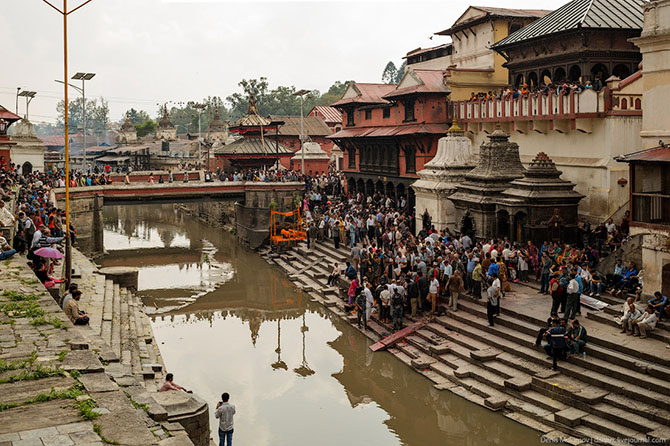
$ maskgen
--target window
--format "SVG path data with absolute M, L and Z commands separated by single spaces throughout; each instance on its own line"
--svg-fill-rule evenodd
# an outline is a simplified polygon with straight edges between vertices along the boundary
M 386 119 L 386 118 L 390 118 L 390 108 L 384 108 L 383 111 L 383 118 Z
M 408 122 L 415 121 L 414 108 L 414 100 L 406 100 L 405 102 L 404 100 L 405 117 L 404 122 Z
M 354 114 L 355 113 L 354 109 L 349 109 L 346 111 L 347 117 L 347 126 L 353 126 L 355 125 Z
M 635 163 L 633 167 L 634 182 L 633 187 L 632 200 L 632 208 L 633 220 L 637 222 L 670 225 L 670 165 L 663 163 L 652 164 L 648 163 Z
M 348 168 L 353 169 L 357 168 L 356 167 L 356 152 L 354 147 L 349 147 L 348 150 Z
M 406 146 L 404 150 L 405 154 L 405 164 L 407 173 L 416 173 L 416 150 L 414 146 L 410 145 L 411 146 Z
M 365 110 L 365 120 L 371 120 L 372 118 L 372 110 Z

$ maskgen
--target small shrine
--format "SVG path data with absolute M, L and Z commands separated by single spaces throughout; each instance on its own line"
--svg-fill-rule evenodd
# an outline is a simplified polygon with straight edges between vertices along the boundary
M 290 167 L 290 159 L 294 154 L 293 150 L 278 142 L 278 129 L 284 121 L 273 121 L 260 115 L 253 95 L 250 95 L 248 112 L 229 127 L 229 132 L 241 135 L 241 138 L 214 150 L 216 167 L 221 167 L 225 170 L 232 171 L 247 168 L 269 168 L 280 163 L 286 168 Z M 267 134 L 272 130 L 276 131 L 274 137 Z
M 452 194 L 450 198 L 456 208 L 457 222 L 457 229 L 470 235 L 483 236 L 489 236 L 493 235 L 504 236 L 509 234 L 509 215 L 504 211 L 498 212 L 497 207 L 504 191 L 509 188 L 511 182 L 524 176 L 525 170 L 520 160 L 518 144 L 509 141 L 509 135 L 498 128 L 488 136 L 489 141 L 481 144 L 479 154 L 479 161 L 475 168 L 465 174 L 462 182 L 457 185 L 456 192 Z
M 171 121 L 169 115 L 168 110 L 166 104 L 163 107 L 163 116 L 159 121 L 158 126 L 156 132 L 156 139 L 163 141 L 177 141 L 177 130 Z
M 215 109 L 213 118 L 208 127 L 206 137 L 207 141 L 211 143 L 217 142 L 217 141 L 225 144 L 229 140 L 230 136 L 225 122 L 221 120 L 219 110 Z
M 0 169 L 4 169 L 9 167 L 10 163 L 12 163 L 11 158 L 11 147 L 17 143 L 11 141 L 8 135 L 8 129 L 13 123 L 21 119 L 20 116 L 16 115 L 0 105 Z
M 122 144 L 135 144 L 138 140 L 136 129 L 129 117 L 129 113 L 126 113 L 126 117 L 124 122 L 121 127 L 117 135 L 116 142 Z
M 306 174 L 313 175 L 317 175 L 328 172 L 328 166 L 330 162 L 330 157 L 321 147 L 319 143 L 310 141 L 306 141 L 291 159 L 291 169 L 298 171 L 302 171 L 302 165 L 303 159 L 305 165 L 304 170 Z
M 13 163 L 21 168 L 21 172 L 25 175 L 37 171 L 44 172 L 44 155 L 46 148 L 41 139 L 38 138 L 34 126 L 31 122 L 24 118 L 14 125 L 11 140 L 16 143 L 10 150 L 11 154 L 10 156 Z
M 447 136 L 439 139 L 437 151 L 435 157 L 424 165 L 424 169 L 418 172 L 420 179 L 411 185 L 415 193 L 416 200 L 415 209 L 418 228 L 427 226 L 429 230 L 431 225 L 441 228 L 447 228 L 452 231 L 458 229 L 456 223 L 456 211 L 453 203 L 449 198 L 456 190 L 456 186 L 464 180 L 464 175 L 475 167 L 475 158 L 471 142 L 455 120 L 447 132 Z

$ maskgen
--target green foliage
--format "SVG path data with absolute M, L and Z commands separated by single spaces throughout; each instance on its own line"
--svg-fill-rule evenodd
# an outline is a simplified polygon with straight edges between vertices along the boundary
M 73 370 L 69 372 L 69 375 L 74 379 L 78 379 L 80 377 L 81 373 L 81 372 L 77 370 Z
M 20 381 L 37 380 L 52 377 L 61 376 L 65 376 L 65 372 L 61 368 L 49 367 L 38 365 L 35 369 L 31 370 L 24 370 L 20 373 L 0 380 L 0 384 L 12 383 L 15 382 Z
M 140 409 L 148 413 L 149 409 L 149 405 L 145 403 L 140 404 L 136 402 L 128 392 L 123 392 L 130 401 L 132 405 L 135 409 Z
M 181 102 L 174 105 L 169 109 L 170 119 L 177 129 L 178 134 L 192 133 L 190 134 L 197 134 L 199 125 L 199 111 L 196 107 L 196 102 L 191 101 L 184 103 Z M 214 116 L 215 110 L 218 110 L 222 120 L 228 119 L 228 111 L 224 105 L 223 100 L 217 96 L 209 96 L 198 103 L 204 106 L 200 118 L 200 129 L 204 134 Z M 162 104 L 157 111 L 158 120 L 163 116 Z
M 36 318 L 44 315 L 44 310 L 40 307 L 38 303 L 33 300 L 21 300 L 19 301 L 13 301 L 0 305 L 0 311 L 4 312 L 6 315 L 17 318 L 21 318 L 25 317 Z
M 3 297 L 7 298 L 12 301 L 32 301 L 37 300 L 40 298 L 35 295 L 26 295 L 18 292 L 14 290 L 5 290 L 2 294 Z
M 64 350 L 60 351 L 57 357 L 57 358 L 59 362 L 63 362 L 68 352 L 68 350 Z
M 96 424 L 94 424 L 93 429 L 96 434 L 100 437 L 103 442 L 107 444 L 117 445 L 121 444 L 119 442 L 107 439 L 102 433 L 102 430 L 100 425 Z
M 86 104 L 87 134 L 105 134 L 109 120 L 109 109 L 107 101 L 103 98 L 99 97 L 100 102 L 96 99 L 87 99 Z M 68 115 L 70 134 L 83 131 L 83 102 L 80 97 L 70 102 Z M 57 122 L 59 127 L 64 127 L 64 101 L 62 100 L 57 103 L 58 120 Z
M 56 316 L 53 316 L 48 318 L 42 315 L 35 318 L 31 320 L 30 324 L 34 326 L 51 325 L 57 329 L 67 329 L 63 321 Z
M 395 83 L 399 83 L 402 78 L 404 75 L 406 68 L 406 60 L 405 60 L 397 71 L 395 82 Z
M 146 111 L 142 110 L 138 110 L 131 108 L 124 114 L 123 119 L 125 120 L 126 114 L 130 120 L 132 124 L 136 125 L 141 124 L 151 119 L 149 115 Z
M 391 61 L 389 61 L 384 69 L 380 80 L 384 83 L 389 84 L 395 83 L 397 78 L 398 70 L 394 63 Z
M 87 400 L 78 401 L 73 405 L 78 408 L 80 416 L 87 420 L 92 420 L 97 418 L 101 415 L 93 411 L 96 406 L 94 399 L 85 399 Z
M 138 137 L 143 137 L 150 134 L 154 133 L 157 127 L 157 123 L 149 118 L 141 124 L 135 124 L 135 127 Z

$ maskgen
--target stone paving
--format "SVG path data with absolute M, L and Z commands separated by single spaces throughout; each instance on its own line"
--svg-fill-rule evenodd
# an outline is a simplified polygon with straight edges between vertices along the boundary
M 121 387 L 111 372 L 119 362 L 110 349 L 102 351 L 103 344 L 88 327 L 74 327 L 51 296 L 43 288 L 27 265 L 25 257 L 16 256 L 0 263 L 0 446 L 99 445 L 106 443 L 134 446 L 159 445 L 192 445 L 185 431 L 165 421 L 166 413 L 157 403 L 150 404 L 141 382 L 126 380 Z M 159 420 L 162 409 L 163 421 Z
M 623 302 L 603 296 L 613 306 L 605 311 L 594 312 L 582 306 L 581 322 L 588 329 L 589 339 L 585 355 L 573 356 L 567 361 L 559 361 L 558 372 L 551 370 L 551 362 L 541 348 L 535 346 L 535 338 L 539 329 L 545 325 L 550 305 L 549 298 L 538 293 L 534 286 L 516 284 L 502 301 L 502 313 L 492 328 L 488 324 L 483 300 L 460 298 L 457 311 L 448 310 L 444 316 L 423 319 L 424 325 L 387 351 L 432 381 L 437 389 L 446 390 L 539 431 L 545 441 L 579 445 L 594 444 L 667 444 L 670 440 L 670 360 L 663 327 L 659 328 L 657 339 L 641 339 L 620 334 L 612 318 Z M 345 310 L 343 298 L 346 294 L 345 282 L 339 288 L 326 286 L 326 279 L 333 262 L 344 263 L 348 258 L 348 249 L 334 250 L 331 244 L 316 243 L 310 250 L 303 244 L 284 254 L 266 252 L 262 255 L 269 263 L 278 265 L 312 298 L 355 326 L 356 317 Z M 379 321 L 373 312 L 370 329 L 361 332 L 375 341 L 390 334 L 390 328 Z

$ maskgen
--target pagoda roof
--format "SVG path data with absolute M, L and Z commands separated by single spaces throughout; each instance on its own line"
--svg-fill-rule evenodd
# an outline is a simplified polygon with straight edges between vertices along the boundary
M 11 112 L 1 105 L 0 106 L 0 119 L 3 119 L 10 122 L 11 123 L 21 119 L 21 117 Z
M 161 119 L 159 120 L 158 127 L 160 129 L 170 128 L 171 129 L 175 128 L 169 117 L 169 112 L 168 114 L 167 106 L 164 106 L 163 111 L 163 115 Z
M 245 133 L 249 131 L 260 131 L 262 127 L 264 130 L 276 127 L 284 123 L 281 121 L 272 121 L 271 119 L 261 116 L 258 111 L 254 95 L 250 95 L 247 114 L 243 116 L 229 127 L 230 132 Z
M 620 29 L 641 30 L 643 25 L 643 10 L 644 0 L 574 0 L 541 18 L 533 22 L 492 45 L 492 49 L 500 49 L 517 43 L 531 40 L 567 31 L 581 29 Z
M 293 155 L 294 151 L 288 147 L 279 142 L 277 151 L 277 142 L 266 137 L 264 144 L 260 137 L 245 137 L 217 149 L 214 152 L 216 156 L 228 157 L 243 156 L 266 157 L 276 157 L 278 153 L 280 156 Z
M 301 116 L 287 116 L 271 115 L 270 118 L 275 122 L 284 122 L 284 124 L 279 127 L 278 135 L 289 136 L 299 136 L 301 133 Z M 314 136 L 326 136 L 332 133 L 330 128 L 321 117 L 315 116 L 305 116 L 304 119 L 303 126 L 305 135 Z

